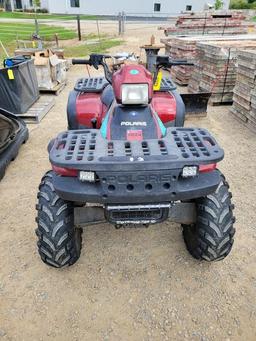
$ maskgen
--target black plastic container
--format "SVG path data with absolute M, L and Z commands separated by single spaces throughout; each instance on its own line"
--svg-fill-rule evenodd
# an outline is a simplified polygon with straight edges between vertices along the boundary
M 17 115 L 25 113 L 39 98 L 39 92 L 38 85 L 35 68 L 33 60 L 26 60 L 11 67 L 7 68 L 0 69 L 0 107 L 13 113 Z M 8 70 L 12 71 L 14 79 L 10 79 L 10 73 L 8 76 Z

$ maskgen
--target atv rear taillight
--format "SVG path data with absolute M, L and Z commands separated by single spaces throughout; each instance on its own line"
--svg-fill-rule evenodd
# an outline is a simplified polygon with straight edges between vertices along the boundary
M 65 168 L 59 167 L 52 165 L 52 168 L 55 173 L 62 176 L 71 177 L 76 177 L 78 174 L 78 170 Z
M 211 164 L 205 165 L 200 165 L 199 168 L 199 172 L 202 173 L 210 172 L 216 169 L 217 168 L 217 164 L 215 163 Z

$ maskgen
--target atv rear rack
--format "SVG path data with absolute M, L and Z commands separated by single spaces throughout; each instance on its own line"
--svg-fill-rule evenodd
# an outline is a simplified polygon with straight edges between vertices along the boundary
M 154 139 L 139 141 L 113 140 L 107 140 L 103 138 L 99 130 L 81 130 L 69 131 L 59 134 L 50 150 L 50 162 L 54 165 L 60 167 L 84 170 L 97 171 L 105 171 L 106 169 L 114 171 L 129 171 L 150 170 L 179 169 L 185 166 L 216 163 L 224 158 L 224 152 L 207 130 L 198 128 L 168 128 L 166 136 L 160 139 Z

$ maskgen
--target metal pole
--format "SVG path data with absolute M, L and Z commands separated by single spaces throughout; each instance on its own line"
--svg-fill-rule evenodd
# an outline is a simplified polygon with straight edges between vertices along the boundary
M 101 46 L 100 32 L 98 20 L 96 20 L 97 27 L 98 37 L 99 43 Z
M 37 17 L 37 8 L 35 4 L 34 5 L 35 19 L 35 28 L 36 32 L 35 30 L 37 36 L 39 36 L 39 27 Z
M 118 17 L 118 34 L 121 35 L 122 33 L 122 16 L 121 12 L 119 12 Z
M 34 4 L 35 18 L 35 26 L 36 34 L 36 38 L 38 42 L 38 49 L 43 49 L 43 45 L 42 40 L 40 37 L 39 32 L 39 27 L 37 15 L 37 8 L 36 4 Z
M 78 36 L 79 41 L 81 41 L 82 40 L 81 31 L 80 19 L 80 15 L 77 15 L 77 22 Z
M 125 19 L 126 17 L 125 12 L 122 12 L 122 32 L 124 35 L 125 31 Z

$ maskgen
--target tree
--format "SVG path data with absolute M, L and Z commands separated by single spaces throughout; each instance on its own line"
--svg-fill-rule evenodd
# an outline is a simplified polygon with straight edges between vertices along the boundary
M 233 9 L 250 9 L 251 5 L 252 4 L 249 4 L 247 0 L 231 0 L 230 4 L 230 8 Z
M 224 3 L 223 2 L 222 0 L 216 0 L 214 6 L 215 6 L 215 10 L 218 10 L 222 8 Z
M 33 0 L 33 3 L 34 7 L 38 7 L 37 8 L 41 6 L 41 1 L 39 0 Z

